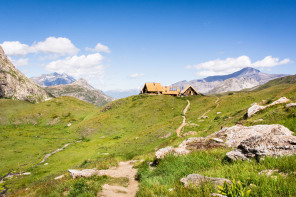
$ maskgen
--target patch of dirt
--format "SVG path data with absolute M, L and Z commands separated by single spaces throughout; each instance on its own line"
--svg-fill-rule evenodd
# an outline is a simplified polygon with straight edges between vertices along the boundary
M 107 170 L 100 170 L 99 173 L 100 175 L 104 175 L 112 177 L 117 178 L 125 177 L 129 179 L 129 183 L 127 188 L 122 186 L 114 186 L 106 184 L 102 186 L 102 191 L 96 196 L 101 197 L 129 197 L 136 196 L 136 193 L 138 189 L 138 183 L 135 179 L 137 172 L 137 170 L 133 168 L 133 161 L 127 161 L 125 162 L 120 162 L 118 166 L 119 167 L 114 167 L 110 168 Z

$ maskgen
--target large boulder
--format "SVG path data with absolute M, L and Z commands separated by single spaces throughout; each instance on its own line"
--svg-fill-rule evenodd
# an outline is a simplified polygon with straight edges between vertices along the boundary
M 266 108 L 276 105 L 286 103 L 291 101 L 289 99 L 285 97 L 282 97 L 272 103 L 268 105 L 264 106 L 261 106 L 256 103 L 252 104 L 252 105 L 248 110 L 248 114 L 247 112 L 248 117 L 250 117 L 260 111 Z
M 207 137 L 208 138 L 214 138 L 216 137 L 220 139 L 223 139 L 225 143 L 228 147 L 235 147 L 239 146 L 242 141 L 254 136 L 258 136 L 265 135 L 272 133 L 275 133 L 283 135 L 292 136 L 293 132 L 291 131 L 287 128 L 281 125 L 277 124 L 273 124 L 271 125 L 258 125 L 252 126 L 246 127 L 248 126 L 237 125 L 232 127 L 226 128 L 224 128 L 217 132 Z
M 266 108 L 266 106 L 261 106 L 256 103 L 254 103 L 248 110 L 248 117 L 250 117 L 260 111 Z
M 222 178 L 218 178 L 208 177 L 198 174 L 189 174 L 186 178 L 182 178 L 180 181 L 185 184 L 184 185 L 185 187 L 194 186 L 198 186 L 203 183 L 208 182 L 209 182 L 215 185 L 216 186 L 225 184 L 223 183 L 225 182 L 231 184 L 231 181 L 227 179 Z
M 271 156 L 275 157 L 280 156 L 289 156 L 295 154 L 296 154 L 296 137 L 291 135 L 286 135 L 276 130 L 274 130 L 264 135 L 259 135 L 250 137 L 247 139 L 242 141 L 239 145 L 236 150 L 227 153 L 227 157 L 228 157 L 233 160 L 237 160 L 240 159 L 245 160 L 249 158 L 259 158 L 265 156 Z

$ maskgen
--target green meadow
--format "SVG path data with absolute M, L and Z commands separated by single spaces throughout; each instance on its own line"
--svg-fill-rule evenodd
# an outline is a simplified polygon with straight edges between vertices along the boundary
M 283 96 L 289 98 L 292 102 L 296 102 L 296 86 L 290 79 L 288 83 L 271 82 L 251 92 L 245 91 L 217 95 L 182 97 L 138 95 L 114 101 L 100 108 L 71 97 L 61 97 L 37 104 L 31 104 L 27 102 L 4 99 L 0 99 L 0 173 L 1 177 L 10 172 L 30 172 L 30 175 L 15 176 L 11 179 L 5 179 L 1 185 L 0 189 L 8 188 L 6 196 L 95 196 L 101 189 L 102 184 L 106 183 L 124 185 L 126 181 L 105 176 L 76 179 L 71 179 L 67 169 L 84 169 L 88 168 L 105 169 L 117 165 L 119 161 L 138 160 L 135 166 L 138 170 L 139 188 L 137 196 L 208 196 L 217 190 L 209 184 L 196 188 L 185 188 L 179 180 L 192 173 L 198 173 L 206 176 L 217 177 L 239 180 L 245 183 L 251 191 L 251 196 L 295 196 L 296 177 L 294 164 L 296 160 L 295 156 L 280 158 L 267 158 L 259 164 L 255 161 L 243 162 L 227 162 L 224 158 L 228 148 L 197 151 L 189 155 L 176 157 L 170 156 L 160 161 L 152 170 L 147 163 L 154 161 L 154 154 L 158 149 L 168 146 L 177 146 L 184 140 L 190 137 L 206 136 L 225 127 L 233 126 L 238 123 L 245 125 L 268 124 L 281 124 L 296 132 L 296 108 L 286 109 L 283 104 L 268 108 L 249 118 L 245 118 L 245 114 L 252 103 L 267 104 Z M 187 106 L 187 98 L 192 104 L 186 114 L 187 122 L 194 123 L 183 128 L 181 135 L 190 131 L 197 131 L 196 135 L 178 138 L 175 131 L 182 122 L 183 109 Z M 67 148 L 51 156 L 42 164 L 37 165 L 45 155 L 54 151 L 70 142 Z M 278 173 L 273 176 L 277 178 L 257 174 L 261 171 L 268 169 L 279 169 Z M 200 120 L 200 116 L 209 110 L 208 117 Z M 65 175 L 64 179 L 54 180 L 59 175 Z M 285 173 L 284 177 L 281 172 Z

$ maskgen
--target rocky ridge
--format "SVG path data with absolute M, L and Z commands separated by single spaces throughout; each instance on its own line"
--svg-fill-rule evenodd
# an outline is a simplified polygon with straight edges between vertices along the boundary
M 286 75 L 269 74 L 261 72 L 259 70 L 249 67 L 248 67 L 241 70 L 231 74 L 227 75 L 215 76 L 211 76 L 203 79 L 187 81 L 182 81 L 172 84 L 172 86 L 177 86 L 183 89 L 189 85 L 192 85 L 195 89 L 201 93 L 206 94 L 213 94 L 231 91 L 237 91 L 248 88 L 252 88 L 265 83 L 271 80 L 282 77 Z
M 38 85 L 34 82 L 28 78 L 18 70 L 15 67 L 11 62 L 4 52 L 4 51 L 0 45 L 0 98 L 10 98 L 16 100 L 20 100 L 27 101 L 35 103 L 43 101 L 44 101 L 51 98 L 50 97 L 48 93 Z
M 114 100 L 112 98 L 106 95 L 101 91 L 94 88 L 90 85 L 89 85 L 87 81 L 83 79 L 80 79 L 71 84 L 63 85 L 50 86 L 45 88 L 45 90 L 52 94 L 52 95 L 56 97 L 65 96 L 70 96 L 98 106 L 102 106 L 109 102 Z

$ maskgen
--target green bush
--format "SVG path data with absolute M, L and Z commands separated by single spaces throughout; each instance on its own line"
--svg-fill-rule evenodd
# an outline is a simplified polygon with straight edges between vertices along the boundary
M 226 182 L 225 181 L 223 186 L 218 186 L 219 190 L 219 193 L 228 197 L 249 197 L 251 192 L 251 190 L 249 189 L 247 189 L 247 185 L 246 184 L 239 181 L 236 182 L 234 178 L 231 185 L 230 185 Z

